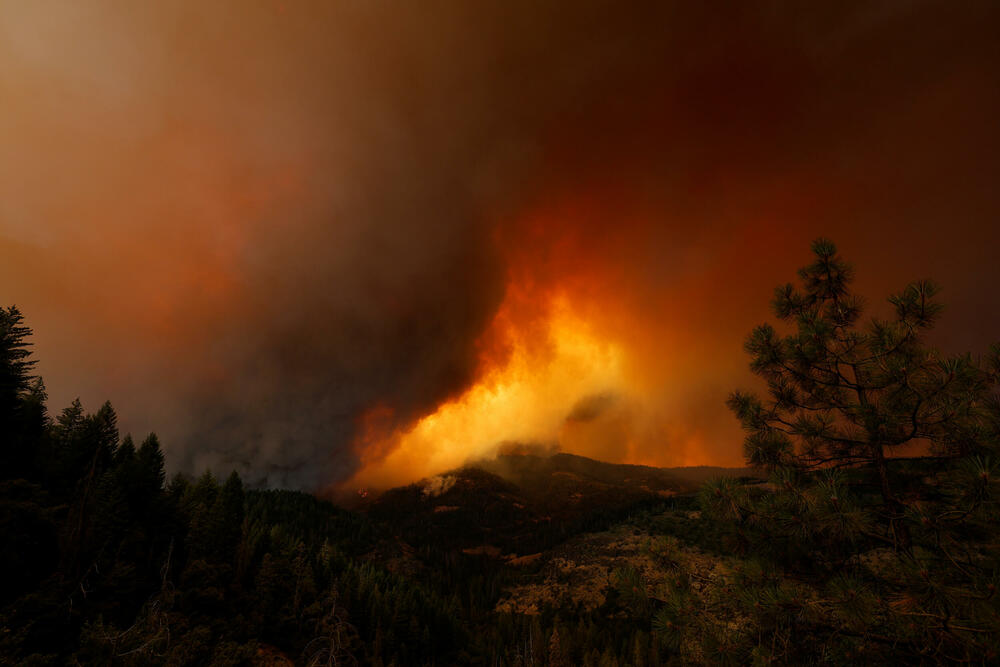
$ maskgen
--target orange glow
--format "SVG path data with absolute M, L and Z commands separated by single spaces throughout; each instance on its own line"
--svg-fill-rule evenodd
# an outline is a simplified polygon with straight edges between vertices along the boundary
M 570 15 L 553 3 L 455 3 L 430 13 L 416 3 L 243 2 L 203 2 L 119 3 L 104 0 L 80 3 L 0 2 L 0 306 L 15 304 L 26 314 L 54 413 L 78 396 L 89 409 L 111 399 L 125 433 L 159 432 L 171 471 L 237 470 L 255 483 L 313 490 L 356 476 L 374 485 L 407 482 L 488 453 L 502 441 L 529 440 L 603 460 L 666 466 L 742 464 L 742 432 L 724 402 L 730 390 L 754 387 L 742 346 L 745 335 L 768 317 L 772 288 L 793 278 L 815 237 L 831 237 L 857 267 L 858 289 L 877 313 L 885 298 L 913 278 L 932 277 L 946 288 L 940 344 L 953 352 L 984 350 L 1000 330 L 995 249 L 1000 243 L 1000 154 L 994 24 L 983 13 L 914 8 L 777 13 L 754 2 L 727 18 L 705 3 L 650 3 L 649 15 L 615 12 L 612 3 L 584 3 Z
M 541 325 L 531 324 L 523 328 L 510 321 L 511 312 L 517 309 L 517 297 L 508 300 L 497 314 L 490 335 L 503 334 L 507 346 L 505 358 L 500 365 L 488 367 L 479 381 L 460 396 L 443 404 L 405 431 L 388 434 L 378 445 L 373 446 L 373 430 L 379 432 L 378 419 L 366 419 L 358 449 L 370 462 L 351 483 L 382 487 L 458 466 L 470 459 L 490 455 L 504 442 L 550 443 L 558 439 L 565 419 L 579 400 L 593 394 L 626 392 L 628 385 L 623 363 L 624 351 L 618 343 L 598 338 L 586 322 L 579 317 L 566 297 L 558 294 L 544 304 L 546 319 Z M 388 447 L 392 450 L 383 460 L 371 461 L 373 452 L 384 452 Z
M 509 276 L 505 296 L 491 323 L 478 340 L 479 368 L 476 381 L 466 390 L 410 424 L 394 424 L 392 411 L 383 406 L 371 407 L 359 421 L 354 447 L 362 466 L 346 487 L 387 488 L 439 473 L 494 454 L 505 444 L 529 444 L 608 461 L 658 466 L 739 465 L 738 433 L 716 427 L 706 434 L 692 403 L 703 403 L 704 387 L 687 379 L 698 373 L 677 349 L 698 344 L 679 322 L 667 318 L 669 301 L 697 299 L 680 288 L 658 294 L 642 293 L 627 274 L 627 254 L 648 226 L 634 220 L 624 227 L 630 234 L 619 247 L 593 242 L 586 232 L 596 227 L 588 217 L 599 207 L 578 198 L 543 207 L 514 225 L 497 228 L 496 241 L 504 251 Z

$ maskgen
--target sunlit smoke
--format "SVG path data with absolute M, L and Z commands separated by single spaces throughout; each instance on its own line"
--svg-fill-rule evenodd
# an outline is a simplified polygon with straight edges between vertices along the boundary
M 28 318 L 54 413 L 78 395 L 91 410 L 109 398 L 119 410 L 123 432 L 159 431 L 171 471 L 238 470 L 252 484 L 316 490 L 363 478 L 373 485 L 417 480 L 517 440 L 609 460 L 661 465 L 740 464 L 740 429 L 724 407 L 725 394 L 748 379 L 741 339 L 765 317 L 772 287 L 793 277 L 814 236 L 831 236 L 858 267 L 859 289 L 874 303 L 912 278 L 933 277 L 944 285 L 949 310 L 941 340 L 959 350 L 982 349 L 1000 325 L 997 280 L 1000 85 L 996 86 L 996 2 L 858 3 L 817 1 L 778 11 L 769 0 L 724 5 L 669 0 L 637 6 L 602 2 L 439 2 L 431 12 L 421 3 L 232 0 L 149 2 L 31 0 L 0 5 L 0 305 L 18 304 Z
M 622 303 L 598 285 L 608 278 L 600 264 L 589 263 L 585 268 L 590 281 L 522 265 L 523 258 L 508 257 L 511 279 L 504 302 L 478 342 L 480 361 L 477 379 L 467 390 L 413 423 L 394 429 L 391 410 L 376 405 L 363 416 L 355 445 L 364 467 L 345 486 L 385 488 L 442 472 L 523 445 L 542 451 L 562 451 L 617 462 L 663 465 L 736 464 L 736 457 L 720 458 L 698 443 L 694 424 L 682 418 L 683 402 L 670 403 L 670 378 L 659 376 L 667 350 L 660 348 L 651 353 L 635 343 L 642 337 L 631 335 L 614 320 L 626 316 Z M 648 331 L 657 330 L 657 317 L 632 314 L 629 320 Z M 575 251 L 572 244 L 564 244 L 560 251 L 544 246 L 537 248 L 558 265 L 557 254 Z
M 387 434 L 391 442 L 376 447 L 389 454 L 361 470 L 353 484 L 385 487 L 458 466 L 468 460 L 487 456 L 505 441 L 546 442 L 557 440 L 561 428 L 579 401 L 596 394 L 624 394 L 628 389 L 622 362 L 623 351 L 618 343 L 597 339 L 586 323 L 573 313 L 571 305 L 565 298 L 557 297 L 545 305 L 546 319 L 523 328 L 509 319 L 512 309 L 501 307 L 493 326 L 504 339 L 506 348 L 503 360 L 485 359 L 486 368 L 480 379 L 460 396 L 443 404 L 404 432 Z M 361 451 L 371 451 L 372 443 L 369 434 L 363 434 Z

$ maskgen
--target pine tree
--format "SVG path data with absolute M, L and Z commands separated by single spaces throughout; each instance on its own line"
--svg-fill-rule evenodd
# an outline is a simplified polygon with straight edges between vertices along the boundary
M 328 611 L 316 624 L 316 635 L 306 646 L 304 652 L 305 663 L 311 667 L 346 665 L 359 665 L 355 655 L 359 641 L 356 629 L 349 621 L 346 609 L 340 604 L 336 591 L 332 591 L 325 602 Z M 376 652 L 375 657 L 376 661 L 381 660 Z
M 155 497 L 162 491 L 165 480 L 165 467 L 164 456 L 161 450 L 158 438 L 155 433 L 150 433 L 140 446 L 136 457 L 142 494 L 149 498 Z
M 219 488 L 215 478 L 210 470 L 206 470 L 193 485 L 185 485 L 182 503 L 186 516 L 187 530 L 185 541 L 186 550 L 191 559 L 203 559 L 212 555 L 217 526 L 213 520 L 214 516 L 213 509 L 219 493 Z M 175 479 L 175 487 L 180 486 Z
M 765 398 L 751 392 L 735 392 L 728 401 L 747 433 L 744 444 L 747 463 L 772 473 L 770 488 L 749 487 L 729 479 L 706 485 L 701 497 L 705 512 L 734 522 L 744 547 L 809 580 L 824 593 L 833 613 L 814 622 L 813 633 L 834 637 L 855 652 L 899 651 L 917 659 L 978 661 L 997 653 L 997 642 L 987 630 L 1000 624 L 993 592 L 1000 561 L 996 539 L 1000 430 L 1000 347 L 983 358 L 945 355 L 927 344 L 926 337 L 941 313 L 936 287 L 928 281 L 914 282 L 889 300 L 895 317 L 862 323 L 863 301 L 850 290 L 853 272 L 831 242 L 820 239 L 813 244 L 814 262 L 800 271 L 801 288 L 785 285 L 775 290 L 774 313 L 789 330 L 784 335 L 767 323 L 756 328 L 745 343 L 753 371 L 768 384 Z M 762 610 L 755 622 L 776 624 L 769 633 L 802 621 L 782 614 L 804 608 L 801 600 L 777 583 L 743 591 L 751 609 Z
M 51 425 L 47 409 L 47 395 L 44 383 L 41 377 L 35 377 L 26 395 L 21 398 L 18 431 L 10 435 L 17 454 L 12 462 L 11 475 L 19 468 L 22 475 L 34 480 L 41 480 L 47 463 L 42 458 L 48 453 L 50 442 L 48 437 Z
M 30 344 L 26 340 L 32 333 L 31 329 L 23 324 L 23 316 L 15 305 L 8 308 L 0 308 L 0 424 L 5 426 L 12 421 L 17 410 L 18 404 L 23 394 L 29 390 L 33 379 L 30 372 L 36 362 L 30 359 Z
M 245 495 L 242 480 L 234 470 L 227 479 L 220 492 L 213 510 L 214 519 L 213 524 L 216 528 L 216 557 L 227 562 L 233 562 L 242 535 L 245 510 Z
M 58 418 L 54 431 L 57 438 L 64 443 L 68 442 L 77 436 L 83 424 L 84 416 L 84 410 L 81 402 L 79 398 L 75 398 L 69 406 L 63 409 Z
M 548 663 L 549 667 L 567 667 L 568 663 L 565 658 L 558 630 L 558 627 L 554 627 L 550 637 L 548 655 Z
M 33 333 L 23 322 L 23 316 L 15 306 L 0 309 L 0 479 L 15 478 L 25 475 L 33 462 L 35 441 L 30 437 L 38 433 L 25 433 L 26 402 L 30 397 L 34 386 L 36 392 L 44 392 L 43 386 L 35 383 L 35 378 L 30 374 L 36 360 L 30 359 L 30 344 L 26 339 Z

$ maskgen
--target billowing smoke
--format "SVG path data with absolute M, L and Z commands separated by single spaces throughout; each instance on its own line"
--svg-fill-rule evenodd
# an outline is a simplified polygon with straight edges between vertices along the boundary
M 359 466 L 358 436 L 373 413 L 393 431 L 459 396 L 484 373 L 484 347 L 513 286 L 529 295 L 562 291 L 575 297 L 578 316 L 591 315 L 600 336 L 623 346 L 640 406 L 618 396 L 616 387 L 587 386 L 568 400 L 566 429 L 588 454 L 653 463 L 737 463 L 738 433 L 721 400 L 742 377 L 741 337 L 765 312 L 770 287 L 791 277 L 812 237 L 829 234 L 857 264 L 863 289 L 874 297 L 924 274 L 939 278 L 953 307 L 945 344 L 979 347 L 1000 324 L 996 280 L 1000 97 L 995 2 L 746 4 L 722 12 L 681 1 L 624 9 L 617 3 L 414 3 L 308 0 L 120 2 L 37 0 L 0 6 L 0 302 L 20 304 L 35 329 L 40 366 L 56 408 L 79 394 L 90 407 L 110 397 L 128 429 L 161 432 L 172 467 L 189 471 L 236 468 L 258 483 L 314 489 L 352 477 Z M 636 419 L 644 425 L 631 454 L 609 443 L 636 432 Z M 586 423 L 599 424 L 608 437 L 572 435 Z

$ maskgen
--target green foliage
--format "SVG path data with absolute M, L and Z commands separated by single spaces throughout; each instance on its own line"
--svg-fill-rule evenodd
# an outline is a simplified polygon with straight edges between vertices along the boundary
M 773 312 L 788 330 L 783 334 L 767 323 L 756 328 L 745 342 L 753 372 L 765 381 L 768 393 L 734 392 L 727 402 L 746 430 L 746 461 L 772 473 L 767 485 L 722 480 L 706 485 L 698 496 L 705 515 L 734 526 L 743 553 L 751 553 L 780 569 L 783 582 L 798 580 L 816 596 L 809 604 L 787 584 L 744 584 L 740 596 L 755 632 L 790 637 L 793 628 L 809 627 L 814 644 L 756 645 L 744 657 L 748 660 L 813 660 L 838 655 L 837 661 L 988 661 L 1000 651 L 994 632 L 1000 625 L 992 584 L 1000 563 L 997 527 L 998 368 L 996 347 L 984 358 L 963 355 L 947 356 L 927 344 L 926 335 L 942 313 L 934 283 L 917 281 L 889 299 L 894 317 L 862 323 L 863 302 L 850 290 L 853 271 L 828 240 L 813 243 L 814 262 L 798 272 L 802 286 L 785 285 L 774 291 Z
M 890 319 L 863 321 L 863 301 L 851 292 L 852 270 L 828 240 L 815 242 L 813 262 L 799 272 L 800 285 L 777 288 L 772 306 L 780 324 L 755 328 L 745 345 L 766 392 L 737 391 L 728 403 L 745 428 L 746 459 L 762 476 L 712 480 L 690 495 L 665 499 L 618 482 L 633 473 L 574 457 L 496 462 L 516 469 L 517 485 L 485 470 L 466 469 L 444 497 L 429 504 L 418 484 L 389 493 L 366 514 L 347 511 L 306 493 L 247 489 L 238 475 L 167 478 L 159 438 L 119 438 L 117 415 L 108 403 L 89 414 L 78 399 L 50 420 L 43 383 L 32 375 L 26 328 L 17 309 L 0 310 L 0 652 L 0 664 L 245 665 L 289 660 L 308 665 L 545 665 L 784 664 L 991 663 L 1000 655 L 1000 542 L 998 535 L 1000 476 L 1000 345 L 981 357 L 943 355 L 925 342 L 941 311 L 933 283 L 915 282 L 889 300 Z M 498 612 L 497 604 L 514 583 L 537 580 L 550 565 L 508 565 L 502 555 L 543 553 L 582 531 L 603 529 L 627 519 L 629 528 L 661 535 L 642 550 L 642 564 L 620 558 L 600 575 L 602 602 L 595 609 L 559 602 L 530 615 Z M 666 472 L 647 469 L 642 484 L 671 486 Z M 462 549 L 483 544 L 498 545 L 500 558 Z M 582 482 L 591 490 L 577 503 L 566 500 Z M 550 474 L 556 466 L 570 466 L 574 479 Z
M 32 380 L 30 372 L 36 362 L 30 359 L 30 344 L 26 339 L 31 335 L 31 330 L 23 324 L 23 316 L 15 305 L 8 308 L 0 308 L 0 418 L 4 419 L 3 425 L 8 426 L 19 406 L 20 401 L 30 388 Z
M 156 434 L 150 434 L 137 449 L 131 435 L 119 438 L 117 414 L 107 402 L 91 415 L 77 399 L 51 423 L 46 416 L 43 384 L 31 376 L 26 339 L 30 335 L 17 309 L 0 310 L 0 440 L 4 447 L 0 502 L 0 664 L 255 665 L 263 654 L 292 656 L 308 664 L 448 664 L 464 637 L 455 616 L 457 607 L 437 591 L 368 563 L 355 560 L 371 549 L 377 538 L 366 519 L 302 493 L 246 490 L 235 471 L 220 484 L 209 470 L 196 480 L 177 477 L 165 488 L 165 460 Z
M 513 486 L 484 471 L 467 471 L 473 483 L 460 503 L 467 513 L 431 515 L 440 522 L 427 531 L 422 514 L 413 526 L 397 522 L 378 523 L 307 494 L 273 490 L 248 490 L 235 472 L 220 480 L 209 470 L 196 479 L 176 476 L 166 484 L 164 455 L 153 433 L 137 445 L 130 435 L 119 438 L 117 415 L 108 403 L 91 415 L 77 399 L 50 421 L 40 378 L 32 378 L 20 313 L 5 310 L 4 361 L 12 396 L 0 442 L 17 444 L 2 454 L 17 465 L 3 468 L 0 503 L 0 664 L 237 665 L 289 659 L 303 664 L 416 665 L 484 664 L 507 665 L 661 665 L 665 643 L 650 626 L 661 601 L 648 595 L 648 581 L 633 567 L 623 567 L 609 578 L 608 602 L 597 610 L 546 610 L 539 616 L 501 614 L 493 611 L 506 586 L 517 576 L 501 559 L 462 553 L 462 540 L 494 537 L 507 526 L 528 526 L 511 532 L 505 548 L 527 554 L 546 549 L 581 531 L 603 529 L 631 514 L 656 523 L 662 498 L 619 483 L 634 471 L 601 466 L 582 458 L 562 457 L 557 464 L 572 467 L 594 489 L 580 506 L 565 502 L 570 490 L 549 487 L 550 476 L 522 470 L 532 500 L 552 520 L 525 520 Z M 670 567 L 678 543 L 652 545 L 664 567 Z M 676 483 L 650 468 L 645 481 L 658 487 Z M 403 507 L 421 499 L 419 488 L 400 491 Z M 717 531 L 707 528 L 703 538 L 722 549 Z M 401 545 L 395 532 L 407 527 L 410 545 Z
M 632 565 L 616 568 L 612 573 L 613 584 L 621 602 L 631 614 L 647 614 L 649 601 L 644 580 L 639 572 Z
M 0 479 L 12 479 L 31 474 L 34 462 L 33 444 L 42 436 L 47 419 L 44 409 L 45 393 L 41 380 L 30 375 L 35 363 L 30 357 L 30 343 L 26 341 L 32 331 L 23 324 L 23 316 L 17 308 L 0 308 Z

